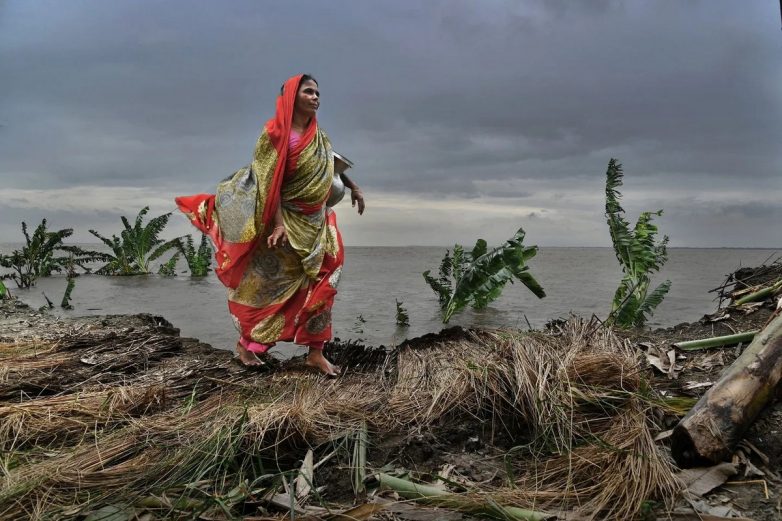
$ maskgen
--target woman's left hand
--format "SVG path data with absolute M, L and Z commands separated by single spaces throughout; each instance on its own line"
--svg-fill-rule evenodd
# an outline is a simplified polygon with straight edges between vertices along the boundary
M 352 206 L 355 207 L 358 203 L 358 211 L 359 215 L 362 215 L 365 209 L 365 204 L 363 194 L 360 189 L 356 188 L 351 190 L 351 198 Z
M 278 245 L 283 246 L 288 242 L 287 233 L 285 229 L 284 225 L 278 225 L 274 227 L 272 232 L 267 239 L 267 246 L 270 248 L 274 248 Z

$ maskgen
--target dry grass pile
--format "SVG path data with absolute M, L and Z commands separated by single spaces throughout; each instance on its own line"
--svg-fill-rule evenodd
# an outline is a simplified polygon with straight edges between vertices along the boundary
M 82 387 L 86 384 L 122 384 L 123 375 L 142 373 L 153 363 L 181 351 L 182 347 L 181 339 L 174 336 L 156 333 L 142 329 L 116 333 L 87 332 L 74 337 L 46 344 L 34 344 L 37 348 L 6 343 L 0 344 L 0 400 L 13 401 L 25 396 L 53 395 L 72 391 L 77 387 Z
M 467 416 L 491 420 L 524 443 L 509 455 L 516 478 L 510 486 L 490 491 L 495 500 L 514 505 L 602 519 L 632 519 L 646 499 L 670 499 L 678 489 L 667 460 L 658 451 L 652 439 L 648 399 L 635 357 L 610 332 L 573 320 L 556 333 L 495 332 L 418 348 L 406 347 L 333 381 L 290 366 L 261 376 L 242 375 L 243 382 L 229 381 L 187 398 L 182 395 L 163 409 L 155 408 L 155 396 L 131 394 L 142 390 L 134 386 L 107 406 L 105 393 L 81 396 L 93 406 L 78 407 L 57 397 L 28 401 L 22 409 L 0 408 L 2 444 L 18 447 L 19 441 L 45 443 L 57 433 L 46 430 L 43 419 L 48 413 L 65 432 L 85 436 L 84 425 L 92 421 L 96 426 L 83 442 L 49 458 L 7 469 L 0 487 L 0 517 L 46 517 L 87 511 L 95 506 L 120 501 L 142 504 L 164 504 L 167 516 L 179 511 L 185 517 L 215 509 L 225 512 L 226 505 L 214 498 L 235 498 L 227 510 L 238 515 L 243 501 L 258 494 L 262 482 L 281 477 L 294 465 L 302 447 L 339 443 L 367 425 L 372 438 L 413 434 Z M 113 418 L 122 418 L 113 429 L 98 429 Z M 128 365 L 112 363 L 112 374 Z M 151 339 L 142 345 L 160 345 L 160 339 Z M 92 351 L 99 358 L 105 351 Z
M 161 385 L 146 386 L 130 385 L 108 387 L 97 390 L 33 399 L 14 404 L 0 405 L 0 450 L 8 452 L 35 445 L 53 447 L 83 439 L 87 434 L 103 430 L 117 424 L 127 422 L 131 417 L 143 415 L 163 406 L 166 398 L 166 387 Z

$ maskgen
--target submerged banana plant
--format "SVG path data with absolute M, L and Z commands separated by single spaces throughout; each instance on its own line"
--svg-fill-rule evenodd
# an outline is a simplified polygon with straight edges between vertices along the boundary
M 614 295 L 611 313 L 606 321 L 620 327 L 641 327 L 670 290 L 671 282 L 667 280 L 658 285 L 653 291 L 649 292 L 651 274 L 660 270 L 667 259 L 667 249 L 668 237 L 664 235 L 660 242 L 656 240 L 658 229 L 656 225 L 652 224 L 653 217 L 662 215 L 662 210 L 641 213 L 633 230 L 624 216 L 624 210 L 619 202 L 621 194 L 617 189 L 622 186 L 623 173 L 622 165 L 612 158 L 609 163 L 606 175 L 606 217 L 615 253 L 623 272 L 623 277 Z
M 167 277 L 172 277 L 176 275 L 176 266 L 180 256 L 180 252 L 177 252 L 169 258 L 169 260 L 159 266 L 158 273 L 159 275 Z
M 170 212 L 151 219 L 145 226 L 143 222 L 143 218 L 149 210 L 148 206 L 142 209 L 137 216 L 132 227 L 125 216 L 121 216 L 124 227 L 119 236 L 112 235 L 110 239 L 93 230 L 88 230 L 112 250 L 107 263 L 95 273 L 105 275 L 133 275 L 150 273 L 149 263 L 163 255 L 167 251 L 177 246 L 179 238 L 168 241 L 164 241 L 158 237 L 167 224 L 171 214 Z
M 403 303 L 395 299 L 396 307 L 396 323 L 397 327 L 404 328 L 409 327 L 409 315 L 406 309 L 404 308 Z
M 499 297 L 506 283 L 518 280 L 539 298 L 545 297 L 545 291 L 528 270 L 527 261 L 537 254 L 538 246 L 523 246 L 525 231 L 520 227 L 515 235 L 500 246 L 489 251 L 485 240 L 479 238 L 471 252 L 465 252 L 462 246 L 455 244 L 452 255 L 448 250 L 441 261 L 438 278 L 431 277 L 429 269 L 422 274 L 428 285 L 437 293 L 443 316 L 443 323 L 448 323 L 453 314 L 470 305 L 475 309 L 483 309 L 491 302 Z
M 85 250 L 79 247 L 70 245 L 64 245 L 63 241 L 73 234 L 73 229 L 68 228 L 50 232 L 47 227 L 47 220 L 43 219 L 37 226 L 31 235 L 25 222 L 20 223 L 25 240 L 25 245 L 7 255 L 0 255 L 0 267 L 11 268 L 13 272 L 2 276 L 14 281 L 21 288 L 29 288 L 35 285 L 38 279 L 42 277 L 48 277 L 55 273 L 67 272 L 72 275 L 78 265 L 86 272 L 90 272 L 90 263 L 106 260 L 107 256 L 100 252 Z M 65 252 L 69 255 L 60 255 Z
M 206 235 L 202 233 L 200 243 L 197 251 L 194 246 L 194 242 L 192 236 L 188 234 L 185 241 L 179 240 L 176 246 L 186 261 L 192 277 L 202 277 L 207 275 L 210 270 L 212 252 Z

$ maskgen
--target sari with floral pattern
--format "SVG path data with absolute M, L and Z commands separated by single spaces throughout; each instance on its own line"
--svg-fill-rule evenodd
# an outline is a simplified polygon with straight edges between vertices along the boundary
M 277 341 L 291 341 L 305 345 L 315 345 L 331 339 L 331 310 L 344 259 L 343 246 L 334 211 L 326 205 L 334 174 L 333 152 L 328 138 L 313 117 L 294 148 L 289 147 L 293 107 L 301 76 L 287 80 L 278 99 L 275 117 L 267 122 L 257 142 L 252 162 L 219 183 L 215 195 L 203 194 L 176 198 L 177 205 L 198 229 L 209 236 L 215 246 L 216 274 L 228 289 L 229 311 L 243 339 L 263 344 L 272 344 Z M 269 249 L 267 241 L 278 204 L 281 208 L 288 243 Z

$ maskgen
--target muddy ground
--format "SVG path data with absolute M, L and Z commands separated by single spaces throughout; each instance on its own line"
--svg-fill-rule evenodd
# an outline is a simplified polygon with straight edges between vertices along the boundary
M 0 405 L 20 403 L 32 397 L 54 396 L 95 385 L 119 385 L 131 380 L 151 385 L 166 384 L 166 396 L 137 415 L 173 407 L 197 393 L 205 396 L 230 385 L 249 385 L 275 371 L 308 372 L 301 359 L 270 361 L 262 371 L 251 371 L 237 364 L 232 354 L 192 339 L 178 337 L 179 331 L 162 317 L 149 315 L 107 316 L 60 319 L 47 312 L 34 310 L 14 300 L 0 303 L 0 342 L 8 344 L 72 342 L 59 362 L 55 361 L 22 381 L 7 376 L 14 371 L 12 358 L 1 358 Z M 446 472 L 453 484 L 503 485 L 508 479 L 505 462 L 514 447 L 526 441 L 490 421 L 465 416 L 449 419 L 424 431 L 371 441 L 367 467 L 377 469 L 409 469 L 422 479 Z M 739 473 L 730 479 L 737 484 L 723 485 L 703 496 L 679 500 L 675 519 L 698 519 L 685 516 L 696 507 L 702 511 L 763 521 L 782 519 L 782 401 L 779 393 L 746 433 L 746 442 L 733 457 Z M 682 324 L 667 329 L 630 331 L 621 333 L 644 360 L 664 359 L 673 342 L 710 337 L 761 328 L 771 317 L 776 302 L 771 297 L 759 306 L 753 306 L 750 312 L 726 309 L 707 315 L 699 322 Z M 736 346 L 677 354 L 675 368 L 646 366 L 654 387 L 666 398 L 684 397 L 685 411 L 736 358 L 744 346 Z M 347 506 L 354 502 L 351 475 L 345 461 L 337 458 L 314 473 L 315 486 L 323 486 L 322 499 Z M 340 342 L 327 346 L 327 355 L 343 366 L 347 372 L 382 363 L 387 351 L 351 342 Z M 469 519 L 460 514 L 399 504 L 377 515 L 376 519 Z M 453 328 L 406 342 L 407 346 L 422 347 L 481 333 Z M 152 341 L 124 352 L 103 347 L 109 338 L 128 339 L 137 333 L 147 335 Z M 672 514 L 651 503 L 644 519 L 670 519 Z M 671 412 L 660 420 L 671 429 L 679 417 Z M 771 277 L 756 276 L 750 271 L 743 275 L 757 285 Z M 105 341 L 78 344 L 87 334 Z M 558 323 L 553 320 L 548 326 L 555 330 Z M 294 457 L 288 464 L 298 465 Z M 660 444 L 668 443 L 663 435 Z

